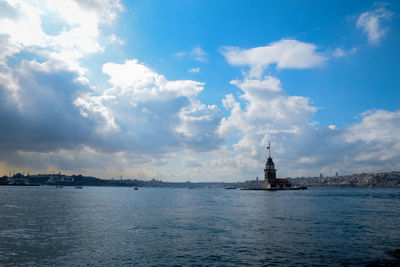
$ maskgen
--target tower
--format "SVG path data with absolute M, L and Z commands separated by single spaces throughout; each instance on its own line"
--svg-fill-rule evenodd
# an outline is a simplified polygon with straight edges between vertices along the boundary
M 275 166 L 273 160 L 271 156 L 271 150 L 270 141 L 267 149 L 269 152 L 269 156 L 266 163 L 264 171 L 265 176 L 263 177 L 265 178 L 262 184 L 262 186 L 265 190 L 266 189 L 273 187 L 276 187 L 277 180 L 276 177 L 276 171 Z
M 269 181 L 267 182 L 271 184 L 272 184 L 276 182 L 276 170 L 274 164 L 274 163 L 271 157 L 270 156 L 267 160 L 265 170 L 264 168 L 265 176 L 265 180 Z

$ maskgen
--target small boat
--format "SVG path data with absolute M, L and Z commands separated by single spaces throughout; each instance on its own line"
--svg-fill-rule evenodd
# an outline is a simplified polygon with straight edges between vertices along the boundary
M 305 186 L 296 186 L 289 189 L 290 190 L 305 190 L 309 189 Z
M 236 187 L 225 187 L 225 189 L 232 189 L 230 190 L 235 189 L 236 189 Z
M 56 188 L 63 188 L 63 185 L 56 185 Z
M 73 188 L 78 189 L 82 189 L 81 183 L 82 182 L 78 181 L 76 182 L 76 186 Z
M 134 190 L 138 190 L 138 186 L 136 186 L 135 185 Z

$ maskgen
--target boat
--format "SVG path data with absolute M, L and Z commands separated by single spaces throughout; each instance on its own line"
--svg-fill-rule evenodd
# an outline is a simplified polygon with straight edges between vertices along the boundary
M 134 190 L 138 190 L 138 186 L 136 186 L 135 185 Z
M 226 187 L 223 189 L 227 189 L 232 190 L 236 189 L 236 187 Z
M 63 185 L 56 185 L 56 188 L 63 188 Z
M 81 186 L 81 182 L 79 181 L 77 181 L 75 187 L 73 188 L 77 189 L 81 189 L 84 187 Z
M 294 187 L 293 187 L 289 190 L 305 190 L 309 189 L 305 186 L 296 186 Z

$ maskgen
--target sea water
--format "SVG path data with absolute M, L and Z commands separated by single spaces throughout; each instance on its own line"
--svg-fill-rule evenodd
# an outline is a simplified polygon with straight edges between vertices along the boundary
M 137 191 L 130 188 L 100 187 L 85 187 L 79 190 L 69 187 L 59 188 L 46 186 L 34 187 L 4 187 L 0 188 L 0 265 L 47 266 L 112 266 L 135 265 L 146 266 L 193 265 L 232 266 L 243 265 L 258 266 L 361 265 L 392 260 L 385 252 L 400 248 L 400 189 L 311 189 L 303 191 L 250 191 L 215 189 L 159 188 L 141 188 Z

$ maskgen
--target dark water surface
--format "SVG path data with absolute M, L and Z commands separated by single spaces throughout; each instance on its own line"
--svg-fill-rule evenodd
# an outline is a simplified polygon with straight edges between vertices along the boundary
M 229 266 L 244 265 L 269 266 L 366 265 L 372 262 L 386 260 L 389 256 L 384 252 L 400 247 L 400 189 L 311 189 L 304 191 L 281 191 L 275 192 L 208 189 L 142 188 L 135 192 L 132 188 L 86 187 L 80 190 L 67 187 L 61 188 L 41 186 L 37 187 L 0 187 L 0 265 L 100 266 L 139 265 L 143 266 L 178 265 L 220 265 Z

